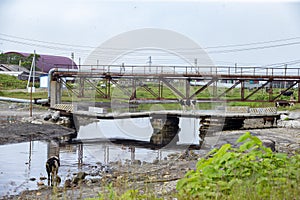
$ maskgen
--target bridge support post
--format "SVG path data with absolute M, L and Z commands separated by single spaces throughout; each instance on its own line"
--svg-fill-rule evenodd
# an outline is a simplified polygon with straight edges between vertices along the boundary
M 50 96 L 50 107 L 54 107 L 55 104 L 60 104 L 61 102 L 62 90 L 62 86 L 61 82 L 60 82 L 56 80 L 55 81 L 51 81 L 51 85 L 50 89 L 51 87 Z
M 179 140 L 178 134 L 180 130 L 179 125 L 179 118 L 175 116 L 153 116 L 151 119 L 151 124 L 153 128 L 153 133 L 150 139 L 150 143 L 157 145 L 176 145 L 176 144 Z
M 79 97 L 84 97 L 84 90 L 85 78 L 80 78 L 79 81 Z
M 245 118 L 241 117 L 240 118 L 232 117 L 225 118 L 219 117 L 213 117 L 207 116 L 209 117 L 202 117 L 201 116 L 200 121 L 199 135 L 200 139 L 199 143 L 200 149 L 203 144 L 205 140 L 205 136 L 206 137 L 212 136 L 213 133 L 224 130 L 237 130 L 243 127 Z
M 298 82 L 298 97 L 297 102 L 300 103 L 300 82 Z

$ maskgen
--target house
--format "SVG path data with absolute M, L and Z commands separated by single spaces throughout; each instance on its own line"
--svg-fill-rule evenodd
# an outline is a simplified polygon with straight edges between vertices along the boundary
M 17 65 L 4 64 L 0 64 L 0 74 L 4 74 L 14 76 L 18 78 L 20 80 L 28 80 L 28 79 L 30 72 L 29 70 L 24 67 Z M 35 75 L 36 76 L 35 80 L 38 81 L 40 76 L 45 73 L 40 72 L 36 72 Z

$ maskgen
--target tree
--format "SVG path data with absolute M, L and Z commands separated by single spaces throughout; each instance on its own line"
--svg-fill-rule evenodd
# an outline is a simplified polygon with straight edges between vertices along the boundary
M 21 55 L 16 53 L 12 53 L 8 54 L 1 53 L 0 56 L 0 63 L 3 64 L 8 64 L 19 65 L 20 61 L 21 62 L 21 66 L 25 67 L 26 69 L 30 70 L 32 61 L 34 54 L 31 54 L 27 57 L 25 57 Z M 36 61 L 38 61 L 40 57 L 40 55 L 36 54 Z M 38 68 L 35 69 L 39 70 Z

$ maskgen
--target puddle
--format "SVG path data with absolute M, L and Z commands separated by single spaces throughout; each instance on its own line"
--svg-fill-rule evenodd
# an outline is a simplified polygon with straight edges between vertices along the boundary
M 101 163 L 104 165 L 112 162 L 119 161 L 123 162 L 134 159 L 142 161 L 151 162 L 156 159 L 164 159 L 168 154 L 176 152 L 181 152 L 180 150 L 168 149 L 153 150 L 136 146 L 133 151 L 130 147 L 119 144 L 113 144 L 110 142 L 98 142 L 78 144 L 60 146 L 54 142 L 33 141 L 15 144 L 0 145 L 0 158 L 1 162 L 0 169 L 0 196 L 17 194 L 25 190 L 29 190 L 38 189 L 37 183 L 40 177 L 48 177 L 45 168 L 45 163 L 48 157 L 52 155 L 59 154 L 61 162 L 61 166 L 58 173 L 62 180 L 62 184 L 67 179 L 72 177 L 73 173 L 80 171 L 84 171 L 89 172 Z M 148 118 L 141 119 L 117 120 L 104 120 L 80 127 L 77 139 L 114 138 L 134 139 L 135 140 L 148 141 L 152 133 L 152 128 Z M 180 121 L 180 127 L 184 127 L 179 134 L 179 144 L 189 144 L 198 143 L 198 128 L 199 121 L 192 119 L 185 119 Z M 43 180 L 44 184 L 47 185 L 47 180 Z M 35 178 L 35 181 L 31 181 L 30 178 Z

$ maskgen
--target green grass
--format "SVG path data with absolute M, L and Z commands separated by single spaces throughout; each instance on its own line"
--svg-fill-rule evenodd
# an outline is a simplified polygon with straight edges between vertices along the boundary
M 17 77 L 8 75 L 0 74 L 0 90 L 18 89 L 25 89 L 26 87 L 26 83 L 28 82 L 19 80 L 18 79 Z

